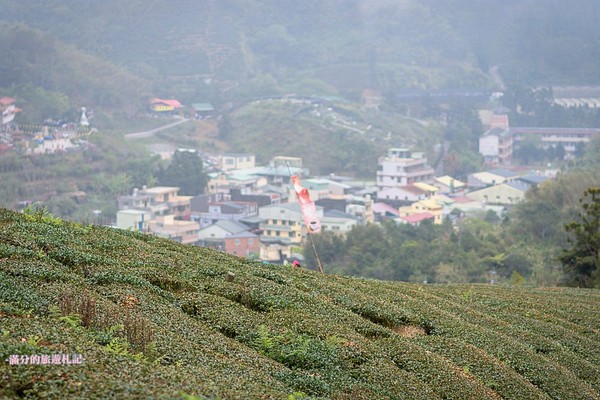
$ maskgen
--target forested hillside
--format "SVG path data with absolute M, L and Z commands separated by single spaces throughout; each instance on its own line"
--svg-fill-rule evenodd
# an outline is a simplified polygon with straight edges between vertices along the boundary
M 20 122 L 40 124 L 43 119 L 60 117 L 72 107 L 79 109 L 82 105 L 112 111 L 117 111 L 132 118 L 145 104 L 141 101 L 151 95 L 150 82 L 133 74 L 126 68 L 119 66 L 97 55 L 93 55 L 71 45 L 65 45 L 50 34 L 35 30 L 23 24 L 12 25 L 0 22 L 0 94 L 16 96 L 23 111 Z

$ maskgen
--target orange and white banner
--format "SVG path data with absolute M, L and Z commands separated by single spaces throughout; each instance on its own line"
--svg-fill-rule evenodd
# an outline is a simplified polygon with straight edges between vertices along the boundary
M 316 233 L 320 232 L 321 228 L 321 224 L 319 219 L 316 213 L 316 207 L 314 202 L 310 198 L 309 193 L 307 189 L 302 187 L 298 176 L 294 175 L 292 178 L 292 183 L 300 206 L 304 221 L 310 233 Z

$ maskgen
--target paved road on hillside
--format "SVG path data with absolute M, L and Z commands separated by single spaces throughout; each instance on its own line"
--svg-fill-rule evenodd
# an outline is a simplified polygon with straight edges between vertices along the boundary
M 133 133 L 126 134 L 124 135 L 125 139 L 135 139 L 149 137 L 153 135 L 157 132 L 170 128 L 189 121 L 189 119 L 185 118 L 181 118 L 174 122 L 160 127 L 145 131 Z

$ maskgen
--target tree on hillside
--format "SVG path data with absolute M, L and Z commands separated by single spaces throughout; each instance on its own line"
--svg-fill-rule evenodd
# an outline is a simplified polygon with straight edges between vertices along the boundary
M 573 246 L 569 249 L 565 249 L 559 259 L 563 265 L 569 284 L 578 286 L 589 287 L 600 287 L 600 186 L 587 189 L 580 200 L 583 211 L 579 213 L 579 221 L 573 221 L 566 225 L 565 229 L 574 236 L 570 241 Z
M 179 194 L 183 195 L 188 195 L 195 196 L 203 193 L 207 185 L 208 179 L 206 174 L 203 169 L 203 162 L 196 152 L 192 151 L 181 151 L 177 150 L 174 155 L 171 163 L 166 169 L 159 172 L 158 176 L 159 184 L 165 186 L 176 186 L 180 188 Z

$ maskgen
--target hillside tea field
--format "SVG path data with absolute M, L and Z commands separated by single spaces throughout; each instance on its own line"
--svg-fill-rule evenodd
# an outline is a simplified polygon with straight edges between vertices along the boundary
M 147 235 L 95 226 L 84 226 L 66 222 L 45 213 L 20 214 L 1 209 L 0 214 L 0 398 L 98 399 L 102 398 L 277 399 L 600 399 L 600 291 L 565 288 L 522 288 L 485 285 L 420 285 L 342 277 L 253 262 L 203 248 L 186 246 Z M 229 271 L 235 274 L 233 282 L 226 279 Z

